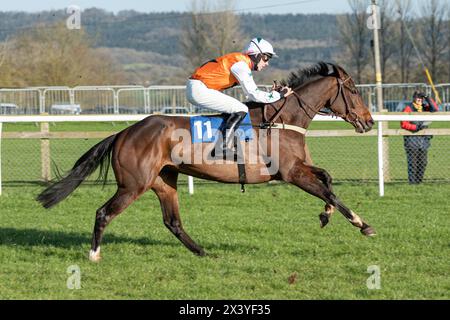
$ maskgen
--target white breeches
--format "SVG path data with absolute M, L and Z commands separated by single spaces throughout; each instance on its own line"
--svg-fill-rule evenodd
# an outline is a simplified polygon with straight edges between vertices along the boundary
M 248 112 L 248 107 L 244 104 L 238 100 L 219 91 L 213 89 L 209 89 L 204 83 L 199 80 L 189 79 L 186 84 L 186 96 L 189 102 L 193 105 L 210 109 L 223 113 Z

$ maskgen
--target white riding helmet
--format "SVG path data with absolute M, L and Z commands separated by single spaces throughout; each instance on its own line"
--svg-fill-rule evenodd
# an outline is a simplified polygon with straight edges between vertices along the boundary
M 271 57 L 278 57 L 276 53 L 274 52 L 273 47 L 269 42 L 261 38 L 253 38 L 250 42 L 245 48 L 243 52 L 246 54 L 251 55 L 256 55 L 261 53 L 263 54 L 267 54 Z

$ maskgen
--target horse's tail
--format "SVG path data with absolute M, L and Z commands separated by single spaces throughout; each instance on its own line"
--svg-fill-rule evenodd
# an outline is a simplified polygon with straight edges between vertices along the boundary
M 112 150 L 117 135 L 112 135 L 97 144 L 79 158 L 73 167 L 64 177 L 48 187 L 41 193 L 37 196 L 36 200 L 40 202 L 44 208 L 50 208 L 62 201 L 68 196 L 90 175 L 100 166 L 100 173 L 97 181 L 102 180 L 105 184 L 107 177 Z

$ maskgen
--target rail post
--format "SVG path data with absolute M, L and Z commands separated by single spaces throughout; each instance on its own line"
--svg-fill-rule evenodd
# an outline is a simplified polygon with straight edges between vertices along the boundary
M 47 122 L 41 122 L 40 127 L 41 137 L 40 141 L 41 151 L 41 177 L 44 182 L 47 182 L 51 180 L 50 156 L 50 151 L 49 128 L 49 123 Z M 48 115 L 45 113 L 43 113 L 43 115 Z

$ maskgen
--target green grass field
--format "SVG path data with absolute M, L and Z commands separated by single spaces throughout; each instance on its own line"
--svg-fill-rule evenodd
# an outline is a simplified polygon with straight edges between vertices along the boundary
M 292 186 L 283 184 L 247 186 L 247 193 L 241 194 L 237 185 L 207 184 L 197 183 L 194 195 L 188 196 L 185 183 L 179 186 L 181 214 L 186 230 L 210 254 L 205 257 L 194 256 L 164 227 L 157 198 L 151 191 L 134 203 L 108 226 L 102 246 L 103 260 L 97 264 L 88 261 L 88 256 L 95 212 L 113 193 L 114 186 L 83 185 L 69 198 L 50 211 L 43 209 L 33 199 L 44 187 L 33 185 L 9 186 L 0 197 L 0 299 L 7 299 L 450 299 L 450 231 L 448 201 L 450 184 L 425 184 L 414 186 L 399 183 L 386 185 L 386 197 L 379 198 L 377 184 L 336 184 L 335 191 L 344 202 L 377 230 L 377 237 L 366 238 L 337 211 L 328 226 L 320 230 L 318 216 L 324 207 L 321 201 Z M 382 288 L 370 291 L 365 283 L 371 274 L 366 271 L 372 265 L 379 266 Z M 68 267 L 77 265 L 81 272 L 81 289 L 67 289 Z

